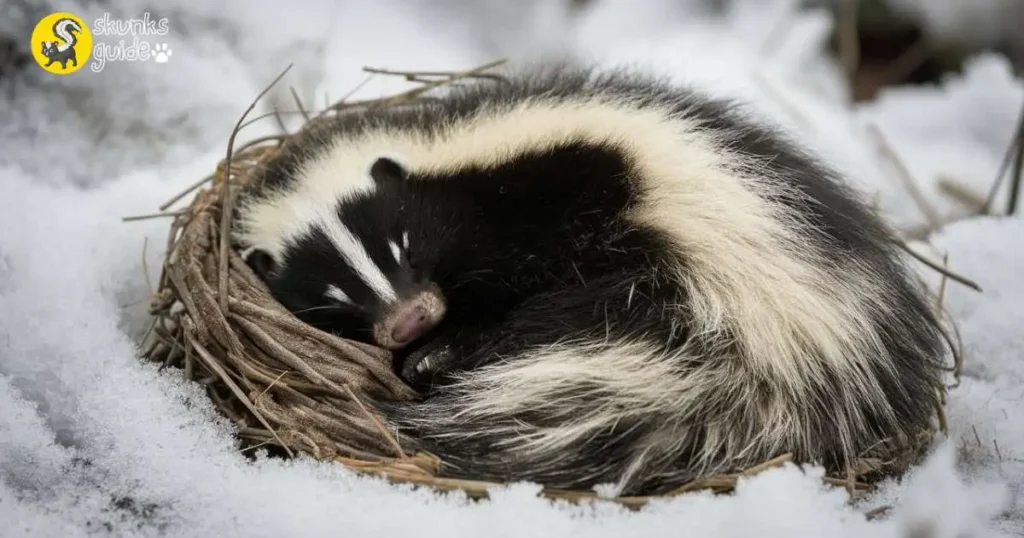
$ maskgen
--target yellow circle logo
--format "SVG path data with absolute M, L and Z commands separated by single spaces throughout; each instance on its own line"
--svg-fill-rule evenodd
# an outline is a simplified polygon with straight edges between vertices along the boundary
M 44 17 L 34 28 L 31 38 L 31 47 L 33 58 L 45 70 L 54 74 L 70 74 L 81 68 L 89 59 L 92 49 L 92 34 L 82 19 L 70 13 L 58 12 Z

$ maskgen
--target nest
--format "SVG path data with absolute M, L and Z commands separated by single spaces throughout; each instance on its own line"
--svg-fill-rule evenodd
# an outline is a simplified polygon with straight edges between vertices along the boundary
M 414 399 L 417 394 L 392 372 L 390 352 L 371 345 L 340 338 L 300 322 L 271 296 L 267 288 L 231 246 L 228 235 L 233 198 L 249 180 L 252 171 L 273 157 L 290 134 L 257 139 L 234 151 L 234 134 L 226 156 L 214 173 L 160 207 L 162 212 L 190 194 L 193 198 L 185 210 L 157 214 L 172 217 L 163 267 L 150 308 L 152 321 L 142 343 L 142 357 L 179 370 L 188 379 L 202 384 L 215 407 L 235 425 L 245 452 L 264 446 L 291 456 L 301 452 L 320 460 L 332 460 L 357 472 L 379 474 L 394 482 L 410 483 L 442 490 L 461 490 L 472 498 L 483 498 L 495 483 L 444 477 L 440 459 L 428 453 L 407 454 L 373 410 L 373 401 Z M 854 499 L 869 490 L 877 478 L 901 473 L 920 458 L 935 433 L 932 429 L 865 454 L 843 473 L 824 477 L 827 483 L 847 488 Z M 326 114 L 356 113 L 367 106 L 392 106 L 427 98 L 426 91 L 467 78 L 499 78 L 483 73 L 497 62 L 471 70 L 453 73 L 402 73 L 368 70 L 377 74 L 399 75 L 421 84 L 406 93 L 379 100 L 335 104 L 314 118 L 300 107 L 310 129 Z M 726 494 L 740 479 L 794 460 L 785 454 L 759 465 L 731 474 L 706 476 L 678 486 L 668 496 L 704 489 Z M 606 498 L 592 491 L 542 490 L 550 498 L 578 501 Z M 607 498 L 632 508 L 643 505 L 652 497 Z M 944 430 L 944 389 L 938 386 L 938 425 Z

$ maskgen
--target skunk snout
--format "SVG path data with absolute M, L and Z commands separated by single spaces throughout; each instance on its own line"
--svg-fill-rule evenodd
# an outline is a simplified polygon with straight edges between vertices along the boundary
M 433 323 L 429 314 L 424 307 L 419 305 L 406 312 L 396 321 L 391 335 L 392 341 L 400 345 L 406 344 L 414 340 L 432 327 Z
M 393 306 L 383 320 L 374 326 L 374 337 L 378 345 L 393 350 L 405 347 L 435 327 L 444 317 L 446 310 L 445 301 L 437 286 L 432 286 L 401 300 Z

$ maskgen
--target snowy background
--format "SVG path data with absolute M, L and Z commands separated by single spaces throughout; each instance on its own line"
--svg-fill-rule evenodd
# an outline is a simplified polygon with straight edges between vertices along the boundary
M 0 70 L 0 536 L 393 536 L 577 536 L 981 537 L 1024 535 L 1024 218 L 958 218 L 968 210 L 941 193 L 940 180 L 951 181 L 984 196 L 995 178 L 1024 100 L 1024 86 L 1003 56 L 979 53 L 939 85 L 889 88 L 870 101 L 853 104 L 839 67 L 825 47 L 833 22 L 828 12 L 799 10 L 788 0 L 718 2 L 725 9 L 709 10 L 703 1 L 599 0 L 585 12 L 555 0 L 289 1 L 285 10 L 265 2 L 223 2 L 104 0 L 52 3 L 30 0 L 0 0 L 0 56 L 24 54 L 34 22 L 60 7 L 90 21 L 108 11 L 114 18 L 140 17 L 144 11 L 170 19 L 170 63 L 111 63 L 101 72 L 52 77 L 30 64 L 20 70 Z M 930 217 L 954 221 L 915 248 L 981 284 L 981 294 L 950 282 L 945 303 L 960 325 L 967 362 L 964 377 L 949 397 L 949 440 L 939 440 L 931 458 L 900 483 L 886 484 L 876 495 L 850 506 L 844 490 L 822 488 L 819 469 L 787 467 L 744 481 L 735 496 L 688 495 L 630 512 L 608 504 L 577 507 L 540 500 L 529 483 L 495 491 L 486 503 L 410 490 L 308 460 L 247 462 L 198 387 L 136 359 L 134 341 L 144 320 L 148 291 L 143 259 L 155 281 L 168 221 L 122 222 L 120 217 L 152 212 L 165 200 L 209 172 L 223 154 L 228 132 L 251 99 L 290 62 L 296 66 L 261 107 L 295 111 L 288 85 L 313 107 L 339 97 L 364 80 L 363 66 L 421 70 L 467 68 L 502 56 L 520 60 L 563 53 L 607 64 L 635 63 L 701 88 L 746 99 L 754 112 L 796 134 L 849 174 L 896 226 L 907 231 L 927 225 Z M 1024 27 L 1018 0 L 898 0 L 936 35 L 985 45 L 1019 38 Z M 355 96 L 374 97 L 403 88 L 400 80 L 376 77 Z M 271 119 L 246 128 L 244 139 L 272 133 L 277 125 Z M 868 522 L 864 512 L 891 504 L 887 517 Z M 924 205 L 910 195 L 914 184 L 924 195 Z

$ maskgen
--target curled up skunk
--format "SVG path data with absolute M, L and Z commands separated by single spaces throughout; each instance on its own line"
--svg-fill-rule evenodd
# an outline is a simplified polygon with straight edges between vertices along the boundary
M 327 120 L 291 139 L 244 192 L 237 209 L 235 239 L 249 263 L 283 305 L 317 327 L 394 350 L 396 372 L 424 394 L 420 402 L 376 404 L 405 447 L 433 452 L 445 462 L 445 474 L 491 480 L 532 480 L 552 487 L 583 488 L 612 483 L 624 494 L 661 492 L 700 474 L 743 468 L 784 452 L 838 469 L 870 447 L 914 434 L 931 423 L 945 351 L 940 324 L 900 256 L 899 245 L 877 216 L 829 169 L 778 133 L 747 118 L 729 104 L 634 73 L 547 66 L 511 75 L 505 83 L 485 81 L 447 89 L 441 97 L 400 107 L 380 107 Z

